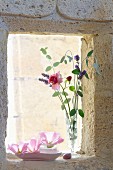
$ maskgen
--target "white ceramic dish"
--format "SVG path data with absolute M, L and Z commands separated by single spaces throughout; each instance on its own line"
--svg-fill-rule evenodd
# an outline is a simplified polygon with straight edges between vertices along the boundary
M 54 153 L 53 154 L 60 152 L 56 149 L 58 148 L 48 148 L 40 147 L 40 153 L 45 153 L 50 154 Z
M 59 152 L 56 152 L 58 153 L 28 153 L 20 154 L 16 154 L 16 156 L 24 160 L 25 161 L 51 161 L 56 159 L 63 153 Z

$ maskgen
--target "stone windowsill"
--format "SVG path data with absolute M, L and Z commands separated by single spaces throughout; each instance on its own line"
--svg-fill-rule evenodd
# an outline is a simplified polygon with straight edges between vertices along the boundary
M 110 162 L 106 159 L 103 159 L 99 157 L 91 156 L 89 157 L 85 155 L 76 155 L 76 158 L 68 159 L 70 160 L 65 160 L 61 157 L 60 157 L 54 161 L 23 161 L 20 159 L 15 158 L 17 157 L 12 157 L 12 158 L 8 156 L 7 161 L 7 169 L 10 170 L 43 170 L 64 170 L 62 169 L 69 170 L 101 170 L 105 169 L 108 170 L 112 170 L 112 162 Z

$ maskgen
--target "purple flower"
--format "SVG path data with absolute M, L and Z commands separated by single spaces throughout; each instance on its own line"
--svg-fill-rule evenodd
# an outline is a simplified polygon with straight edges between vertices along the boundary
M 74 67 L 80 71 L 80 69 L 78 65 L 74 65 L 76 66 Z
M 78 79 L 82 79 L 83 75 L 81 71 L 78 77 Z
M 74 59 L 77 61 L 79 61 L 80 58 L 79 55 L 76 55 L 75 57 L 74 55 Z
M 82 73 L 84 76 L 86 74 L 86 70 L 85 69 Z
M 86 70 L 85 69 L 82 73 L 81 71 L 78 77 L 78 79 L 82 79 L 85 74 L 86 74 Z
M 48 84 L 48 80 L 41 78 L 39 78 L 39 81 L 44 82 L 46 84 Z
M 43 76 L 49 79 L 49 75 L 44 73 L 42 73 L 42 77 Z

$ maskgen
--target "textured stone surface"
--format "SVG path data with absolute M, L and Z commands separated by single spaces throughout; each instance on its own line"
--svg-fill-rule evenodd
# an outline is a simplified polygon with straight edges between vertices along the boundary
M 64 170 L 62 169 L 69 170 L 112 170 L 112 165 L 113 163 L 107 160 L 102 159 L 93 157 L 85 157 L 87 158 L 82 157 L 80 158 L 73 159 L 67 160 L 62 160 L 62 158 L 60 158 L 55 161 L 45 162 L 47 161 L 18 161 L 20 160 L 11 161 L 11 160 L 7 162 L 7 164 L 8 170 L 17 170 L 15 169 L 22 170 Z
M 6 128 L 6 123 L 8 114 L 7 107 L 7 31 L 5 31 L 5 29 L 4 24 L 3 26 L 1 22 L 0 35 L 0 162 L 2 162 L 5 157 L 5 144 Z
M 42 17 L 50 15 L 53 13 L 55 14 L 56 12 L 62 16 L 62 17 L 72 19 L 76 19 L 83 20 L 83 19 L 87 20 L 91 19 L 96 20 L 113 20 L 113 1 L 111 0 L 87 0 L 79 1 L 81 0 L 57 0 L 59 1 L 53 0 L 31 0 L 33 1 L 25 0 L 2 0 L 1 4 L 0 5 L 0 13 L 3 15 L 18 15 L 30 17 Z M 57 3 L 57 7 L 56 5 Z
M 5 22 L 1 21 L 0 26 L 0 80 L 0 136 L 0 163 L 5 156 L 4 144 L 5 136 L 7 113 L 7 82 L 6 65 L 7 67 L 6 57 L 7 49 L 6 51 L 7 41 L 7 26 L 9 31 L 15 33 L 21 32 L 24 33 L 58 33 L 65 34 L 67 33 L 83 35 L 84 34 L 92 34 L 97 36 L 90 40 L 90 36 L 85 36 L 84 41 L 82 47 L 82 51 L 84 58 L 88 50 L 93 47 L 95 52 L 94 53 L 98 58 L 100 63 L 102 76 L 100 78 L 95 75 L 92 75 L 91 84 L 84 82 L 85 97 L 83 103 L 86 113 L 84 120 L 83 129 L 83 137 L 82 150 L 84 150 L 86 154 L 91 155 L 95 154 L 101 157 L 101 159 L 97 157 L 89 160 L 86 156 L 84 161 L 77 160 L 73 163 L 74 162 L 65 162 L 58 163 L 55 167 L 56 160 L 52 165 L 48 162 L 42 163 L 41 162 L 40 167 L 38 162 L 8 162 L 7 167 L 8 170 L 17 170 L 15 169 L 22 170 L 20 169 L 28 170 L 53 169 L 70 169 L 85 170 L 89 169 L 94 170 L 112 170 L 113 168 L 112 160 L 113 156 L 113 152 L 112 148 L 113 144 L 113 125 L 112 127 L 113 121 L 113 86 L 112 88 L 113 80 L 112 76 L 113 58 L 113 41 L 111 36 L 109 36 L 113 34 L 113 2 L 109 0 L 75 1 L 59 0 L 57 4 L 57 10 L 55 10 L 56 6 L 56 2 L 51 0 L 52 1 L 24 1 L 26 0 L 20 1 L 8 1 L 3 0 L 0 5 L 1 11 L 1 17 L 2 15 Z M 2 170 L 6 170 L 6 162 L 0 164 Z M 44 17 L 41 19 L 35 19 L 35 17 Z M 90 66 L 89 68 L 89 73 L 91 73 Z M 34 3 L 37 7 L 33 7 Z M 6 27 L 3 25 L 7 25 Z
M 59 20 L 55 18 L 56 19 L 48 18 L 44 20 L 35 19 L 19 17 L 4 17 L 6 16 L 2 17 L 4 21 L 7 25 L 8 28 L 10 32 L 25 33 L 26 31 L 26 33 L 49 34 L 70 34 L 74 35 L 77 34 L 81 35 L 86 34 L 96 34 L 105 33 L 103 34 L 109 33 L 113 33 L 113 22 L 102 22 L 104 23 L 99 22 L 95 22 L 91 21 L 92 22 L 82 21 L 68 21 L 59 19 Z
M 0 28 L 1 30 L 5 30 L 8 31 L 8 29 L 7 25 L 1 17 L 0 18 Z
M 95 91 L 94 80 L 94 75 L 92 73 L 92 65 L 94 61 L 93 57 L 92 59 L 91 57 L 89 67 L 86 66 L 86 62 L 84 60 L 83 65 L 83 69 L 87 70 L 90 78 L 89 80 L 85 78 L 84 78 L 82 83 L 83 83 L 84 98 L 83 99 L 83 109 L 85 113 L 85 116 L 83 120 L 83 124 L 82 139 L 82 148 L 81 148 L 86 154 L 91 155 L 95 154 L 94 149 L 95 149 L 95 145 L 94 141 L 95 137 L 94 127 L 95 123 L 95 116 L 94 107 L 95 109 L 94 102 L 94 95 Z M 83 59 L 86 58 L 88 52 L 94 49 L 93 39 L 94 37 L 90 35 L 88 36 L 84 36 L 82 39 L 82 49 L 81 54 L 83 57 Z
M 113 144 L 113 91 L 113 80 L 112 76 L 113 68 L 113 64 L 112 57 L 113 59 L 112 42 L 113 36 L 111 35 L 98 35 L 100 36 L 95 36 L 91 38 L 91 36 L 86 36 L 83 38 L 82 51 L 82 56 L 86 56 L 88 50 L 94 49 L 94 55 L 97 56 L 99 64 L 100 64 L 100 71 L 101 75 L 91 74 L 92 71 L 89 65 L 89 70 L 88 74 L 90 75 L 90 79 L 88 83 L 86 80 L 83 80 L 83 84 L 85 95 L 84 94 L 83 106 L 85 110 L 85 117 L 83 120 L 83 139 L 82 150 L 87 154 L 95 154 L 98 156 L 104 157 L 108 158 L 112 160 L 113 154 L 113 150 L 111 147 Z M 90 62 L 92 62 L 91 59 Z
M 54 10 L 56 6 L 56 0 L 37 0 L 39 1 L 35 0 L 30 1 L 28 0 L 2 0 L 0 4 L 0 12 L 5 14 L 20 15 L 36 17 L 42 17 L 50 15 Z
M 58 4 L 57 5 L 58 9 L 61 14 L 62 15 L 66 18 L 73 19 L 84 19 L 89 20 L 87 19 L 100 20 L 113 20 L 113 1 L 111 0 L 81 0 L 83 1 L 78 0 L 74 1 L 76 0 L 58 0 Z
M 113 160 L 113 150 L 111 146 L 113 145 L 113 78 L 112 74 L 113 72 L 113 57 L 112 44 L 113 36 L 111 35 L 101 35 L 94 38 L 95 54 L 97 57 L 98 55 L 98 60 L 100 65 L 101 77 L 95 76 L 95 95 L 94 99 L 95 109 L 95 143 L 96 155 L 101 155 L 105 157 L 108 157 Z

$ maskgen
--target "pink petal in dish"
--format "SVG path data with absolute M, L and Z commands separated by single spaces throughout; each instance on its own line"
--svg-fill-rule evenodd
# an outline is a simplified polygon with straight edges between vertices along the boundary
M 21 142 L 20 144 L 19 142 L 18 151 L 21 153 L 23 153 L 27 151 L 27 147 L 28 143 Z
M 32 138 L 29 142 L 27 146 L 28 150 L 28 152 L 39 152 L 40 144 L 41 146 L 40 140 L 38 140 L 34 138 Z
M 8 143 L 8 150 L 12 151 L 14 153 L 18 153 L 18 144 L 13 144 L 9 145 Z

